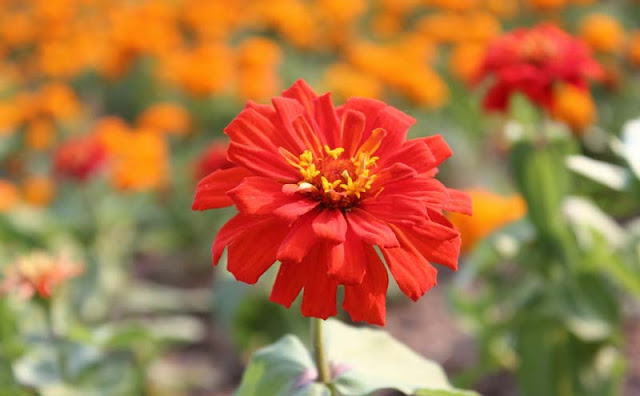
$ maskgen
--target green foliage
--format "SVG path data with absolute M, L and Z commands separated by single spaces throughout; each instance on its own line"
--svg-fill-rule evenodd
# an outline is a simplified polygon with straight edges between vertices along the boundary
M 334 320 L 327 320 L 325 332 L 329 364 L 334 377 L 332 385 L 340 395 L 368 395 L 382 389 L 395 389 L 408 394 L 431 396 L 479 396 L 474 392 L 456 389 L 450 384 L 442 368 L 436 363 L 421 357 L 383 331 L 367 328 L 355 328 Z M 237 396 L 249 396 L 256 395 L 273 396 L 285 394 L 298 395 L 329 395 L 330 390 L 325 386 L 314 381 L 317 374 L 310 354 L 299 339 L 289 334 L 276 343 L 256 352 L 245 372 Z

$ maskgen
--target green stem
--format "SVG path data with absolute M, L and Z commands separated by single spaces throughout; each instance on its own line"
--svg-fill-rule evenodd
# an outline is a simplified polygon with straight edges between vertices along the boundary
M 41 304 L 44 310 L 48 333 L 51 341 L 55 349 L 58 367 L 60 374 L 61 379 L 66 380 L 68 376 L 67 375 L 66 357 L 65 355 L 64 346 L 59 338 L 56 333 L 54 324 L 52 307 L 51 300 L 47 299 L 42 299 Z
M 324 343 L 323 320 L 318 318 L 311 318 L 311 334 L 315 361 L 318 372 L 318 382 L 325 384 L 329 387 L 332 396 L 337 395 L 335 388 L 331 382 L 331 374 Z

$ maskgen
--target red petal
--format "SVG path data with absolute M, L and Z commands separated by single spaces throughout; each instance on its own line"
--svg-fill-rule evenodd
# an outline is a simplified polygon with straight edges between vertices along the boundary
M 337 109 L 338 116 L 340 116 L 350 109 L 353 110 L 358 111 L 364 114 L 366 119 L 365 134 L 367 135 L 374 129 L 380 126 L 375 124 L 377 117 L 381 110 L 388 106 L 383 102 L 372 99 L 356 97 L 352 97 L 345 102 L 345 104 Z
M 277 153 L 278 147 L 284 143 L 280 141 L 277 130 L 269 119 L 262 115 L 257 110 L 250 108 L 246 108 L 223 130 L 229 137 L 231 141 L 245 145 Z
M 403 163 L 414 169 L 419 173 L 424 173 L 431 169 L 435 166 L 436 160 L 426 143 L 421 139 L 414 139 L 404 143 L 401 148 L 390 156 L 382 159 L 379 166 L 384 167 L 386 164 Z
M 232 205 L 233 201 L 227 194 L 228 191 L 236 187 L 243 179 L 251 174 L 248 170 L 241 167 L 235 167 L 227 169 L 215 171 L 204 178 L 197 184 L 194 200 L 192 206 L 192 210 L 204 210 L 224 207 Z
M 292 146 L 290 150 L 295 154 L 298 155 L 308 148 L 304 144 L 298 137 L 293 127 L 293 121 L 299 117 L 305 115 L 305 109 L 297 100 L 281 97 L 272 97 L 272 103 L 277 112 L 281 124 L 283 129 L 282 133 L 287 134 Z
M 314 108 L 314 101 L 317 97 L 317 95 L 309 85 L 302 79 L 298 79 L 293 85 L 282 93 L 283 97 L 294 99 L 300 103 L 304 108 L 307 114 L 310 116 L 313 114 Z
M 321 202 L 309 199 L 301 195 L 297 194 L 293 199 L 283 204 L 274 210 L 273 214 L 281 218 L 290 223 L 297 219 L 301 216 L 309 212 L 318 206 Z
M 263 150 L 255 147 L 242 144 L 232 141 L 229 145 L 227 153 L 230 160 L 237 164 L 241 165 L 250 170 L 257 175 L 260 175 L 284 181 L 293 181 L 298 179 L 299 175 L 295 168 L 287 163 L 278 151 L 274 152 Z
M 374 216 L 364 210 L 357 208 L 352 208 L 346 215 L 350 229 L 360 238 L 365 242 L 372 245 L 377 245 L 383 247 L 395 247 L 399 246 L 399 243 L 393 232 L 386 223 L 378 219 Z
M 360 284 L 365 274 L 365 262 L 367 258 L 365 255 L 362 241 L 352 232 L 348 232 L 346 241 L 342 244 L 334 245 L 329 247 L 328 275 L 340 284 Z
M 357 285 L 348 285 L 344 287 L 345 293 L 342 307 L 347 311 L 353 321 L 364 321 L 371 324 L 384 325 L 386 314 L 386 296 L 388 285 L 388 276 L 387 271 L 374 249 L 369 246 L 364 246 L 366 273 L 361 283 Z
M 415 119 L 395 108 L 387 105 L 379 114 L 374 124 L 376 128 L 381 128 L 387 130 L 387 135 L 381 144 L 376 154 L 382 158 L 386 157 L 400 148 L 406 139 L 407 130 L 417 121 Z M 365 132 L 365 139 L 368 137 Z
M 469 215 L 472 215 L 472 204 L 471 197 L 465 192 L 453 189 L 445 189 L 448 194 L 448 199 L 443 209 L 448 211 L 457 212 Z
M 213 264 L 217 265 L 222 254 L 226 246 L 230 244 L 234 239 L 249 227 L 261 221 L 264 221 L 266 218 L 262 216 L 252 216 L 240 213 L 235 216 L 225 224 L 223 226 L 218 232 L 212 247 Z
M 444 139 L 441 135 L 435 135 L 424 138 L 423 140 L 428 146 L 436 161 L 433 166 L 437 166 L 439 165 L 453 154 L 453 152 L 448 145 Z
M 321 211 L 319 215 L 313 220 L 312 227 L 317 237 L 328 241 L 335 244 L 344 242 L 347 229 L 347 225 L 345 217 L 341 210 L 335 209 L 326 209 Z
M 324 136 L 324 142 L 332 148 L 340 146 L 340 128 L 337 115 L 331 99 L 331 94 L 327 93 L 315 99 L 314 104 L 315 120 L 318 127 L 318 131 Z
M 307 275 L 305 269 L 300 263 L 282 262 L 276 277 L 270 296 L 270 301 L 277 303 L 289 308 L 300 292 L 306 281 Z
M 318 239 L 312 227 L 312 223 L 318 213 L 312 212 L 300 217 L 291 227 L 289 232 L 280 245 L 277 254 L 277 259 L 281 261 L 286 261 L 301 262 L 305 256 L 309 253 L 309 250 L 317 243 Z
M 227 193 L 234 201 L 239 211 L 249 214 L 265 214 L 271 212 L 285 201 L 290 198 L 282 192 L 282 185 L 270 178 L 255 176 L 247 177 L 236 187 Z
M 352 157 L 357 150 L 360 144 L 364 130 L 366 120 L 363 113 L 353 110 L 346 110 L 342 116 L 341 133 L 341 140 L 347 157 Z
M 303 264 L 307 273 L 307 283 L 305 284 L 301 309 L 303 316 L 308 317 L 315 317 L 324 319 L 337 314 L 336 297 L 338 283 L 327 276 L 327 252 L 322 245 L 317 245 L 309 254 L 305 259 Z
M 424 221 L 428 218 L 426 208 L 424 204 L 420 199 L 411 197 L 404 195 L 382 195 L 374 199 L 363 201 L 361 208 L 378 218 L 387 222 L 391 223 L 412 225 L 413 224 L 418 224 Z
M 422 255 L 428 260 L 445 266 L 455 271 L 458 267 L 458 260 L 460 251 L 461 239 L 459 232 L 454 227 L 445 217 L 433 211 L 429 210 L 430 223 L 409 229 L 403 228 L 404 233 Z
M 301 116 L 293 120 L 292 125 L 295 132 L 304 145 L 307 149 L 312 151 L 315 157 L 321 157 L 323 154 L 323 146 L 315 132 L 314 132 L 304 116 Z
M 274 142 L 277 146 L 281 146 L 290 151 L 294 151 L 297 153 L 301 153 L 301 142 L 293 135 L 292 135 L 290 130 L 284 127 L 281 117 L 272 105 L 257 104 L 249 100 L 246 107 L 255 111 L 269 120 L 273 126 L 277 134 Z
M 276 260 L 276 254 L 278 247 L 288 230 L 287 226 L 282 224 L 277 218 L 272 217 L 265 221 L 255 224 L 253 224 L 240 235 L 232 241 L 228 248 L 228 262 L 227 269 L 240 281 L 251 284 L 256 283 L 259 278 Z
M 392 225 L 391 226 L 399 240 L 401 246 L 396 248 L 381 248 L 381 251 L 386 261 L 389 268 L 399 287 L 407 296 L 416 301 L 428 290 L 437 284 L 437 271 L 416 249 L 399 228 Z

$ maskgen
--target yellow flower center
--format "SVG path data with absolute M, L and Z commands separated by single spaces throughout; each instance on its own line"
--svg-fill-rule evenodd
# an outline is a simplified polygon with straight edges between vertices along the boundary
M 297 157 L 286 149 L 280 148 L 281 152 L 287 162 L 299 171 L 301 179 L 298 183 L 298 191 L 323 202 L 326 207 L 347 209 L 353 206 L 371 189 L 377 177 L 375 173 L 376 161 L 380 158 L 373 155 L 377 150 L 384 135 L 384 130 L 378 129 L 373 131 L 371 137 L 365 141 L 353 155 L 348 155 L 343 147 L 331 148 L 324 144 L 323 151 L 315 153 L 311 150 L 306 150 Z

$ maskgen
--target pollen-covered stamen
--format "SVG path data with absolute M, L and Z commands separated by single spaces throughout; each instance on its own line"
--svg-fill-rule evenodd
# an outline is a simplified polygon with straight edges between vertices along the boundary
M 329 207 L 348 208 L 356 204 L 372 188 L 377 177 L 376 172 L 376 162 L 379 158 L 372 155 L 377 151 L 386 133 L 383 129 L 375 129 L 352 157 L 342 158 L 346 150 L 342 147 L 330 148 L 327 144 L 323 146 L 324 152 L 321 157 L 316 156 L 311 150 L 306 150 L 297 157 L 281 147 L 280 152 L 288 163 L 299 170 L 301 177 L 298 186 L 297 192 L 308 194 L 314 198 L 320 200 Z

